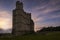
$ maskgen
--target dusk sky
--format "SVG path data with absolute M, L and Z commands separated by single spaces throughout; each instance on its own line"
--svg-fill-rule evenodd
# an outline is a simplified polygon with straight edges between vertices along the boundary
M 44 27 L 53 26 L 59 26 L 60 24 L 60 0 L 19 0 L 22 1 L 24 5 L 23 4 L 24 8 L 23 7 L 24 11 L 25 11 L 32 14 L 32 18 L 35 24 L 35 31 L 40 29 Z M 7 30 L 12 28 L 12 10 L 15 9 L 15 4 L 17 0 L 0 0 L 0 29 Z M 10 32 L 10 31 L 9 30 L 9 32 Z

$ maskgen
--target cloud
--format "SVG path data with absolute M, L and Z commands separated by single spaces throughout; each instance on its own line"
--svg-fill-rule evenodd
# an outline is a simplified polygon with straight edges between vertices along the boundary
M 39 28 L 40 27 L 49 26 L 54 25 L 57 26 L 55 25 L 60 25 L 58 21 L 57 20 L 60 20 L 58 19 L 60 16 L 60 7 L 59 3 L 60 5 L 60 0 L 51 0 L 47 1 L 47 4 L 46 1 L 42 0 L 41 2 L 40 0 L 41 4 L 39 5 L 33 6 L 31 9 L 32 15 L 32 19 L 33 19 L 35 23 L 35 27 Z M 53 20 L 54 18 L 55 20 Z M 57 22 L 55 22 L 56 20 Z M 45 2 L 42 2 L 43 1 Z M 50 22 L 49 23 L 49 21 L 50 21 Z
M 12 15 L 9 13 L 11 12 L 9 12 L 5 10 L 6 11 L 2 10 L 4 11 L 0 11 L 0 29 L 7 30 L 12 28 Z
M 6 18 L 10 18 L 11 16 L 10 12 L 6 11 L 0 11 L 0 17 Z
M 43 16 L 45 17 L 46 16 L 48 15 L 48 17 L 51 16 L 51 15 L 55 17 L 56 15 L 52 15 L 53 13 L 51 14 L 51 12 L 57 11 L 57 10 L 60 10 L 60 5 L 56 5 L 57 3 L 59 3 L 59 0 L 56 1 L 56 0 L 50 0 L 48 4 L 41 6 L 40 5 L 36 6 L 31 9 L 32 10 L 33 16 L 35 15 L 38 20 L 38 16 L 40 16 L 41 19 L 41 14 L 43 19 Z M 53 5 L 52 7 L 51 5 Z M 36 11 L 37 13 L 35 13 Z M 49 15 L 50 13 L 51 15 Z M 42 2 L 45 3 L 45 2 Z M 43 0 L 44 1 L 44 0 Z M 42 4 L 42 3 L 41 3 Z

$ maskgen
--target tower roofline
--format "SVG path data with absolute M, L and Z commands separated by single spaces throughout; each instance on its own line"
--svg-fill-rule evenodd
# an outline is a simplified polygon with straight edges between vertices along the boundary
M 16 1 L 16 3 L 23 3 L 20 1 Z
M 23 9 L 23 3 L 19 1 L 16 1 L 16 9 Z

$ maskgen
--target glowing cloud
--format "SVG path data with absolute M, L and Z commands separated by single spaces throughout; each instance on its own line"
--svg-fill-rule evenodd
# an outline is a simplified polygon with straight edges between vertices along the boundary
M 8 13 L 10 12 L 4 11 L 0 11 L 0 29 L 6 30 L 12 28 L 12 16 Z

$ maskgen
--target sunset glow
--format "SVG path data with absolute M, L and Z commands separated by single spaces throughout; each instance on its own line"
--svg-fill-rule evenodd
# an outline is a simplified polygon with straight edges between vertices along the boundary
M 1 20 L 0 18 L 0 28 L 4 30 L 10 29 L 11 27 L 11 25 L 9 25 L 10 23 L 8 19 L 6 19 L 2 18 Z
M 0 29 L 7 30 L 12 28 L 12 17 L 9 13 L 8 15 L 9 11 L 8 13 L 5 9 L 5 11 L 3 10 L 1 11 L 0 12 Z
M 35 28 L 34 27 L 35 31 L 36 31 L 44 27 L 53 26 L 59 26 L 60 24 L 60 0 L 22 0 L 22 3 L 23 1 L 23 4 L 24 8 L 23 6 L 24 11 L 29 12 L 27 13 L 31 13 L 32 17 L 33 20 L 35 25 L 34 24 Z M 0 0 L 0 29 L 5 29 L 3 30 L 12 29 L 12 10 L 15 9 L 15 5 L 17 0 Z M 20 1 L 21 1 L 21 0 L 18 0 Z

